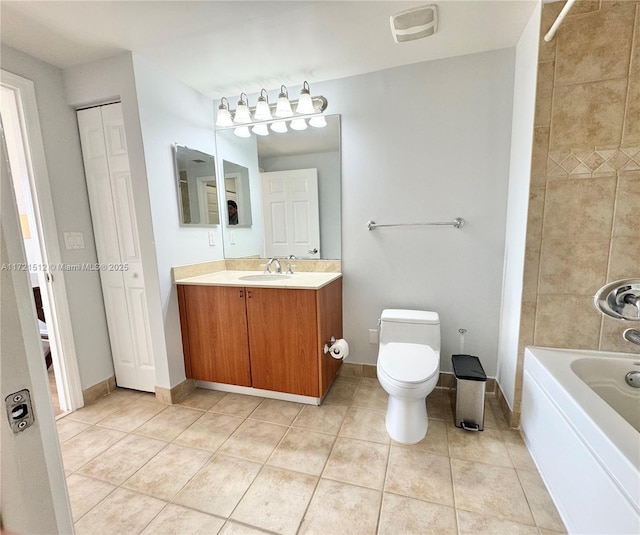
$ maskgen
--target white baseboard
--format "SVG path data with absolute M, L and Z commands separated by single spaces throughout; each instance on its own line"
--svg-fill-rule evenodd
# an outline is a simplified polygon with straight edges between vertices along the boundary
M 320 405 L 322 398 L 272 391 L 249 387 L 233 385 L 222 383 L 203 381 L 196 381 L 196 387 L 206 389 L 248 395 L 257 396 L 267 398 L 313 405 Z

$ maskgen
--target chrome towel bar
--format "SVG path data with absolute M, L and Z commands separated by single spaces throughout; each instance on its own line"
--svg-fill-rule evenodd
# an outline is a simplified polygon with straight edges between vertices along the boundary
M 417 226 L 452 226 L 458 229 L 463 227 L 465 223 L 465 220 L 461 218 L 457 218 L 450 222 L 437 222 L 415 223 L 382 224 L 376 224 L 375 221 L 367 221 L 367 229 L 371 231 L 379 227 L 394 227 Z

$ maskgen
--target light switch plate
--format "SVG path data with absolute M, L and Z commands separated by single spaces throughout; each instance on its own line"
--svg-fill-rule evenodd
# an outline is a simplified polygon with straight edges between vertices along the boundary
M 235 232 L 231 231 L 229 233 L 229 240 L 230 244 L 235 244 L 236 242 Z
M 64 232 L 63 234 L 65 243 L 65 247 L 67 250 L 78 249 L 84 249 L 84 237 L 82 232 Z
M 208 238 L 209 246 L 214 246 L 216 245 L 215 236 L 215 232 L 211 231 L 209 231 L 208 234 Z

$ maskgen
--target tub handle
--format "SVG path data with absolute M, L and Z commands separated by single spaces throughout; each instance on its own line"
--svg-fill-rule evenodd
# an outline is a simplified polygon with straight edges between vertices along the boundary
M 612 282 L 600 288 L 594 297 L 594 305 L 600 312 L 616 319 L 631 321 L 640 321 L 640 279 L 624 279 Z

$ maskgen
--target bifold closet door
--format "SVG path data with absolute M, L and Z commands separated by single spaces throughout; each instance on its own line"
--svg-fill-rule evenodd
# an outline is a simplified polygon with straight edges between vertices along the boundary
M 133 198 L 127 147 L 121 103 L 102 106 L 77 111 L 88 191 L 98 258 L 100 265 L 100 275 L 117 385 L 121 387 L 151 392 L 155 391 L 155 372 L 150 334 L 144 279 Z

